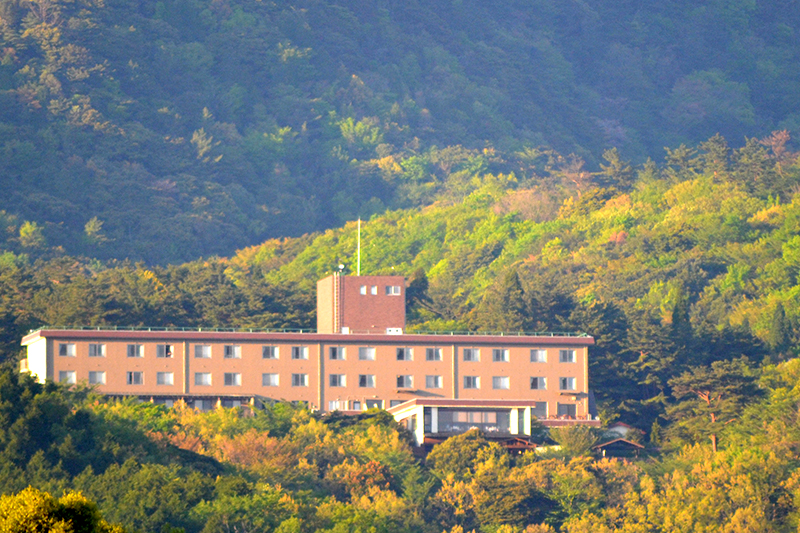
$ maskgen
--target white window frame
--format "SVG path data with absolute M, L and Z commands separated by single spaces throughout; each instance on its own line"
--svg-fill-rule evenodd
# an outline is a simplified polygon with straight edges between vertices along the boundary
M 530 362 L 535 363 L 547 363 L 547 351 L 543 349 L 530 349 Z
M 546 381 L 546 377 L 530 377 L 530 386 L 531 390 L 547 390 Z
M 510 390 L 510 378 L 507 376 L 492 376 L 492 388 L 495 390 Z
M 376 358 L 376 349 L 373 347 L 359 347 L 359 360 L 374 361 Z
M 241 351 L 241 345 L 224 345 L 223 358 L 226 359 L 241 359 L 242 356 Z
M 577 359 L 576 354 L 576 350 L 570 349 L 559 350 L 559 363 L 575 363 Z
M 346 360 L 346 352 L 345 347 L 341 346 L 329 346 L 329 360 Z
M 194 377 L 194 386 L 212 386 L 212 374 L 209 372 L 195 372 Z
M 476 389 L 480 389 L 480 376 L 463 376 L 463 389 L 469 389 L 471 390 Z
M 360 288 L 360 294 L 363 295 L 367 295 L 367 286 L 365 285 L 361 285 Z
M 443 388 L 443 379 L 441 375 L 426 375 L 426 389 L 439 389 Z
M 235 387 L 241 386 L 241 373 L 235 372 L 226 372 L 223 376 L 223 386 L 237 386 Z
M 359 377 L 359 388 L 376 388 L 376 375 L 368 375 L 360 374 Z
M 275 345 L 266 345 L 262 347 L 262 359 L 270 359 L 275 360 L 279 359 L 279 347 Z
M 373 295 L 377 295 L 378 293 L 378 286 L 371 286 L 370 289 L 370 294 Z
M 127 371 L 126 374 L 126 385 L 144 385 L 144 373 L 141 371 Z
M 346 374 L 329 374 L 329 387 L 346 387 Z
M 426 348 L 426 361 L 442 361 L 442 356 L 443 352 L 442 348 L 434 347 Z
M 76 345 L 73 343 L 59 343 L 59 350 L 58 354 L 62 357 L 76 357 Z
M 480 362 L 480 348 L 462 348 L 462 358 L 464 362 Z
M 89 371 L 88 376 L 88 383 L 91 385 L 106 385 L 106 371 Z
M 59 383 L 62 383 L 71 385 L 75 385 L 77 380 L 76 377 L 77 376 L 76 371 L 72 370 L 63 370 L 59 372 Z
M 413 348 L 407 347 L 397 347 L 396 351 L 397 361 L 413 361 Z
M 90 343 L 88 347 L 88 357 L 106 357 L 106 345 L 102 343 Z
M 278 373 L 262 373 L 262 386 L 271 387 L 280 387 L 280 377 Z
M 291 360 L 308 360 L 308 346 L 292 346 L 291 351 Z
M 397 388 L 413 388 L 413 375 L 397 375 Z
M 577 391 L 576 384 L 576 377 L 559 377 L 559 391 Z
M 330 400 L 328 403 L 328 411 L 331 412 L 336 411 L 347 410 L 347 400 Z
M 172 358 L 174 354 L 174 346 L 169 344 L 157 344 L 156 347 L 156 358 Z
M 397 296 L 401 295 L 401 287 L 396 285 L 392 286 L 393 285 L 387 285 L 385 288 L 385 292 L 387 296 Z
M 156 379 L 156 385 L 170 386 L 174 385 L 174 372 L 157 372 Z
M 509 349 L 495 348 L 497 349 L 492 349 L 492 362 L 509 362 L 510 360 Z
M 140 344 L 128 344 L 127 346 L 126 353 L 127 357 L 132 358 L 144 358 L 144 345 Z
M 212 349 L 211 345 L 195 345 L 194 356 L 195 358 L 208 359 L 212 358 Z
M 308 387 L 308 374 L 302 373 L 292 373 L 292 387 Z

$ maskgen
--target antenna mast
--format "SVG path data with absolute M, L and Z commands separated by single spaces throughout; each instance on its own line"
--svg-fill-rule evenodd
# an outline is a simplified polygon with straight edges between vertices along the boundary
M 361 258 L 361 220 L 359 216 L 358 220 L 357 243 L 357 276 L 360 276 Z

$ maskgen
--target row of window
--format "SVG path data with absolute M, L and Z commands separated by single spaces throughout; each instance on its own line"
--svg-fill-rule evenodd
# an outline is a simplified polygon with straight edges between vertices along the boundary
M 378 295 L 378 286 L 374 285 L 373 286 L 361 285 L 360 288 L 360 294 L 365 295 L 369 294 L 374 295 Z M 401 286 L 385 286 L 385 294 L 388 296 L 396 296 L 401 294 Z
M 223 345 L 223 357 L 227 359 L 241 359 L 241 345 Z M 463 348 L 462 352 L 463 360 L 467 362 L 479 362 L 481 357 L 481 350 L 477 348 Z M 397 347 L 396 352 L 396 358 L 400 361 L 412 361 L 414 357 L 414 348 L 408 347 Z M 308 346 L 292 346 L 290 350 L 291 359 L 308 360 Z M 491 349 L 492 362 L 510 362 L 509 349 Z M 156 348 L 156 357 L 163 358 L 172 358 L 174 353 L 173 345 L 167 344 L 158 344 Z M 140 358 L 144 357 L 144 344 L 127 344 L 127 357 Z M 279 346 L 262 346 L 262 359 L 279 359 L 280 351 Z M 106 357 L 106 345 L 98 343 L 89 344 L 89 357 Z M 328 356 L 330 360 L 346 360 L 346 347 L 329 347 Z M 374 347 L 358 347 L 358 360 L 375 360 L 376 351 Z M 559 363 L 576 363 L 576 351 L 568 349 L 559 350 Z M 547 351 L 542 349 L 530 349 L 530 362 L 547 363 Z M 425 348 L 425 361 L 439 361 L 443 360 L 441 348 Z M 194 358 L 211 358 L 211 345 L 195 345 Z M 69 343 L 59 343 L 59 356 L 76 356 L 75 344 Z
M 194 386 L 212 386 L 212 374 L 208 372 L 196 372 L 194 376 Z M 427 375 L 425 379 L 425 389 L 441 389 L 443 385 L 443 377 L 439 375 Z M 144 381 L 144 373 L 140 371 L 126 372 L 126 385 L 142 385 Z M 510 376 L 493 376 L 492 381 L 492 389 L 502 390 L 510 388 Z M 174 372 L 156 372 L 156 385 L 174 385 Z M 263 373 L 262 378 L 262 386 L 280 387 L 279 373 Z M 224 386 L 241 386 L 241 373 L 223 373 L 223 382 Z M 376 388 L 376 375 L 358 375 L 358 387 L 363 388 Z M 576 391 L 576 381 L 574 377 L 560 377 L 559 382 L 559 391 Z M 328 383 L 331 388 L 347 386 L 347 379 L 345 374 L 330 374 Z M 106 371 L 89 371 L 88 384 L 106 384 Z M 397 388 L 414 388 L 414 375 L 398 375 L 396 379 Z M 291 386 L 296 387 L 308 387 L 308 374 L 294 373 L 291 377 Z M 463 376 L 463 385 L 465 389 L 480 389 L 480 376 Z M 67 370 L 59 372 L 59 382 L 71 384 L 76 384 L 76 372 Z M 546 377 L 530 377 L 530 386 L 531 390 L 546 390 Z

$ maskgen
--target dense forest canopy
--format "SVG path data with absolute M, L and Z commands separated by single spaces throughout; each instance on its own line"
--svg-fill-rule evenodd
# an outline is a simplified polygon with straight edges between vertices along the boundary
M 374 531 L 520 533 L 648 531 L 795 532 L 800 521 L 800 476 L 797 469 L 800 392 L 800 156 L 792 139 L 800 136 L 800 13 L 790 1 L 632 2 L 517 0 L 243 2 L 239 0 L 0 0 L 0 360 L 0 529 L 39 527 L 104 531 L 336 533 Z M 562 447 L 515 457 L 473 431 L 449 440 L 422 462 L 412 455 L 409 435 L 384 412 L 323 416 L 279 402 L 249 416 L 242 410 L 198 411 L 104 398 L 87 389 L 37 383 L 17 371 L 22 334 L 42 325 L 258 328 L 314 328 L 314 281 L 342 265 L 353 271 L 357 217 L 362 217 L 363 273 L 407 276 L 408 331 L 582 331 L 591 334 L 590 378 L 604 424 L 619 420 L 638 428 L 628 436 L 645 446 L 642 462 L 594 458 L 591 447 L 605 436 L 588 429 L 534 432 L 537 443 Z
M 7 239 L 29 252 L 45 244 L 74 254 L 166 264 L 219 255 L 275 237 L 297 236 L 391 209 L 427 205 L 439 196 L 429 191 L 454 174 L 467 181 L 486 172 L 515 173 L 516 179 L 547 183 L 551 174 L 531 163 L 531 153 L 552 149 L 566 156 L 557 166 L 565 172 L 600 169 L 602 152 L 616 146 L 627 161 L 662 160 L 664 146 L 695 145 L 719 132 L 735 147 L 778 130 L 799 134 L 800 15 L 790 2 L 680 2 L 636 4 L 604 1 L 385 0 L 377 2 L 180 0 L 130 2 L 119 0 L 0 0 L 0 208 Z

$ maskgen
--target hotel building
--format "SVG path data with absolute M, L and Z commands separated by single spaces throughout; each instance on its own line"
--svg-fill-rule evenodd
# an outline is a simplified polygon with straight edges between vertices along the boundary
M 547 425 L 584 424 L 599 425 L 591 400 L 588 379 L 588 348 L 594 339 L 584 334 L 405 334 L 405 278 L 398 276 L 346 276 L 335 274 L 317 282 L 317 332 L 196 329 L 44 328 L 33 331 L 21 340 L 28 352 L 21 368 L 40 379 L 75 384 L 84 381 L 106 395 L 136 397 L 169 405 L 180 399 L 199 409 L 261 404 L 281 400 L 305 403 L 316 410 L 355 412 L 377 407 L 386 409 L 414 433 L 418 444 L 474 427 L 499 436 L 530 436 L 532 417 Z

